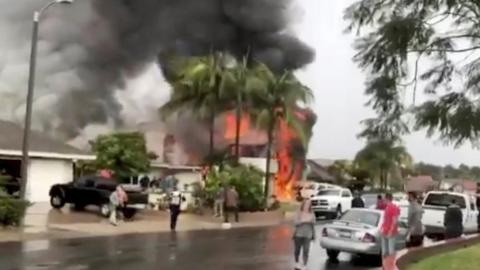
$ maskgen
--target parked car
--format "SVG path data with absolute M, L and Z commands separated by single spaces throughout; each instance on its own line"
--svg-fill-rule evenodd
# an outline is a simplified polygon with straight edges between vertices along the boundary
M 348 211 L 339 219 L 334 221 L 330 224 L 324 226 L 320 243 L 321 247 L 326 249 L 329 259 L 336 260 L 340 252 L 345 252 L 360 255 L 381 256 L 381 237 L 380 230 L 384 215 L 383 211 L 372 209 L 362 209 L 356 208 Z M 406 246 L 407 224 L 403 221 L 399 221 L 399 233 L 397 237 L 396 248 L 401 250 Z
M 329 217 L 336 218 L 340 217 L 343 213 L 350 209 L 353 197 L 351 191 L 345 188 L 332 188 L 328 189 L 320 190 L 317 195 L 311 198 L 312 204 L 312 208 L 316 216 L 325 216 Z
M 424 210 L 424 213 L 422 221 L 426 228 L 426 236 L 430 238 L 442 238 L 445 232 L 444 221 L 444 217 L 446 209 L 452 202 L 454 199 L 461 209 L 463 214 L 463 221 L 464 233 L 476 233 L 478 229 L 477 219 L 479 214 L 476 204 L 476 197 L 465 193 L 452 192 L 446 191 L 430 191 L 425 197 L 422 205 Z
M 65 184 L 59 184 L 52 186 L 49 193 L 51 206 L 57 209 L 61 208 L 68 203 L 73 204 L 76 210 L 83 210 L 86 206 L 91 205 L 99 206 L 102 214 L 108 216 L 110 212 L 109 202 L 109 198 L 111 194 L 116 188 L 118 184 L 115 180 L 103 178 L 98 176 L 88 176 L 84 177 L 81 177 L 75 181 Z M 133 217 L 138 209 L 144 209 L 148 203 L 148 194 L 135 190 L 125 188 L 128 198 L 127 206 L 122 209 L 125 218 L 129 219 Z

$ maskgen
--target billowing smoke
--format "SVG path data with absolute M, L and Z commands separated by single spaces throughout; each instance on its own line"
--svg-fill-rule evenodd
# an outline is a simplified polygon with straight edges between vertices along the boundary
M 276 70 L 300 68 L 313 60 L 313 51 L 289 32 L 290 15 L 295 8 L 292 0 L 77 0 L 73 5 L 57 6 L 49 10 L 42 19 L 40 30 L 37 83 L 34 107 L 34 126 L 54 133 L 63 138 L 74 138 L 83 132 L 87 126 L 106 125 L 113 127 L 132 124 L 136 121 L 148 121 L 156 118 L 156 109 L 168 99 L 169 88 L 160 71 L 168 72 L 168 61 L 172 55 L 205 55 L 214 51 L 226 51 L 239 58 L 249 52 L 252 59 L 264 62 Z M 21 122 L 23 118 L 28 66 L 32 12 L 45 4 L 45 0 L 0 0 L 0 118 Z

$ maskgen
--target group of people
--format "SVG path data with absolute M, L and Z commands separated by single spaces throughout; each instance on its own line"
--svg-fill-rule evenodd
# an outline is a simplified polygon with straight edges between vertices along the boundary
M 377 196 L 376 209 L 384 212 L 384 216 L 380 231 L 381 237 L 382 265 L 385 270 L 395 269 L 396 253 L 396 241 L 399 231 L 400 208 L 393 201 L 393 195 L 390 193 L 386 193 L 384 199 L 381 194 Z M 293 235 L 294 245 L 295 269 L 305 269 L 309 258 L 310 243 L 316 239 L 315 230 L 315 216 L 313 213 L 310 200 L 297 195 L 298 199 L 301 203 L 295 219 L 295 227 Z M 418 195 L 414 192 L 408 194 L 409 205 L 407 221 L 408 229 L 406 238 L 407 240 L 407 247 L 417 247 L 423 245 L 424 235 L 424 228 L 422 223 L 423 211 Z M 445 212 L 444 222 L 445 228 L 445 238 L 448 239 L 460 237 L 463 233 L 462 212 L 460 207 L 454 199 Z M 365 208 L 365 203 L 359 193 L 355 193 L 354 199 L 352 201 L 352 208 Z M 302 261 L 300 263 L 300 255 L 303 251 Z
M 125 207 L 128 201 L 128 196 L 122 185 L 118 185 L 115 190 L 111 193 L 109 198 L 110 202 L 110 209 L 109 220 L 112 225 L 117 226 L 118 224 L 117 220 L 118 216 L 118 209 Z M 170 216 L 170 227 L 171 231 L 175 231 L 177 225 L 178 217 L 181 211 L 181 204 L 185 199 L 177 187 L 173 187 L 172 191 L 168 195 L 169 206 Z
M 377 199 L 376 209 L 384 211 L 384 219 L 381 230 L 382 236 L 382 249 L 383 265 L 385 270 L 395 269 L 396 249 L 396 238 L 398 234 L 398 225 L 400 213 L 400 209 L 397 205 L 393 203 L 393 198 L 392 194 L 387 193 L 384 200 L 380 194 Z M 408 197 L 409 205 L 408 209 L 407 224 L 408 228 L 406 237 L 407 241 L 406 244 L 407 248 L 422 246 L 424 238 L 424 228 L 422 223 L 423 211 L 418 195 L 414 192 L 409 192 Z M 454 199 L 447 208 L 444 215 L 445 239 L 459 238 L 463 233 L 463 215 L 460 207 Z

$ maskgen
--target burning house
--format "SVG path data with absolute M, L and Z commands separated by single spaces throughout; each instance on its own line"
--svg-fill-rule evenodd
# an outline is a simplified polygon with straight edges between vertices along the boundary
M 178 120 L 174 124 L 146 123 L 139 126 L 140 130 L 145 133 L 149 150 L 154 151 L 159 158 L 158 162 L 176 165 L 200 165 L 208 153 L 209 138 L 208 133 L 208 123 L 198 123 L 190 127 L 182 127 L 178 133 Z M 284 122 L 280 121 L 277 126 L 272 147 L 272 155 L 273 163 L 272 170 L 275 174 L 273 178 L 273 193 L 281 200 L 292 200 L 295 194 L 294 189 L 296 182 L 301 180 L 306 166 L 306 147 L 302 142 L 297 131 L 293 130 Z M 264 164 L 260 159 L 265 159 L 267 155 L 267 131 L 256 128 L 247 115 L 243 115 L 240 124 L 240 156 L 246 160 L 256 159 Z M 236 117 L 234 113 L 227 112 L 217 118 L 214 132 L 215 150 L 224 150 L 230 148 L 233 155 L 236 130 Z M 296 117 L 302 123 L 303 133 L 310 134 L 316 118 L 312 111 L 305 109 L 298 109 Z M 265 168 L 260 166 L 262 170 Z

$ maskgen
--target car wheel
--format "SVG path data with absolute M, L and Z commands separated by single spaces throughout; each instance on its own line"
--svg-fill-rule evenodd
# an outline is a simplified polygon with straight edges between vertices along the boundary
M 66 203 L 65 200 L 61 194 L 57 193 L 57 194 L 52 195 L 50 199 L 50 203 L 53 208 L 58 209 L 62 208 L 65 204 Z
M 342 215 L 342 209 L 341 205 L 338 205 L 335 215 L 336 220 L 337 219 L 341 217 Z
M 335 250 L 328 249 L 326 250 L 327 254 L 327 255 L 329 259 L 334 261 L 338 259 L 339 251 Z
M 108 217 L 110 214 L 110 205 L 108 204 L 104 204 L 100 206 L 100 211 L 103 216 Z
M 132 208 L 126 208 L 124 209 L 123 210 L 123 214 L 124 218 L 128 220 L 128 219 L 132 219 L 135 215 L 136 213 L 136 209 Z

